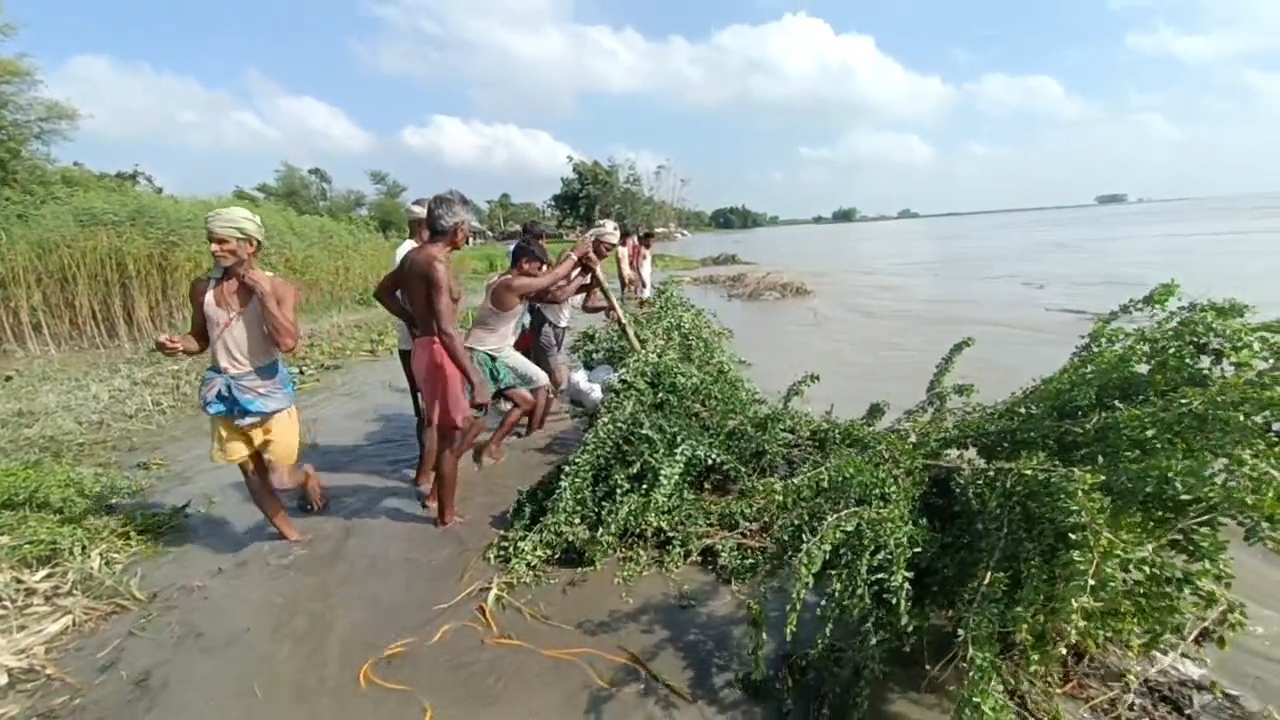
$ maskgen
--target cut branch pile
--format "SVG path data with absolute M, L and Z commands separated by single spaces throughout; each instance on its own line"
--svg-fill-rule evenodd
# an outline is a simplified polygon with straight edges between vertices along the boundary
M 1251 543 L 1275 542 L 1280 524 L 1279 442 L 1270 429 L 1280 402 L 1280 340 L 1240 302 L 1180 302 L 1175 285 L 1164 285 L 1100 318 L 1059 371 L 996 403 L 977 403 L 973 388 L 947 379 L 970 340 L 961 341 L 943 358 L 920 403 L 887 422 L 888 407 L 877 403 L 858 420 L 812 414 L 793 404 L 816 376 L 804 376 L 780 400 L 766 397 L 746 378 L 727 346 L 728 332 L 668 284 L 661 286 L 649 307 L 632 316 L 639 352 L 608 327 L 584 332 L 577 349 L 589 366 L 604 362 L 620 369 L 620 376 L 575 453 L 516 501 L 511 526 L 487 552 L 509 581 L 536 583 L 564 567 L 593 568 L 615 557 L 624 579 L 698 563 L 745 590 L 757 625 L 767 600 L 781 593 L 788 601 L 783 647 L 758 639 L 743 686 L 766 691 L 801 717 L 864 718 L 873 688 L 904 649 L 919 647 L 940 625 L 951 639 L 955 718 L 1054 717 L 1073 688 L 1100 687 L 1098 708 L 1130 694 L 1123 678 L 1105 686 L 1099 670 L 1139 662 L 1155 653 L 1186 654 L 1229 637 L 1245 622 L 1241 604 L 1227 592 L 1233 570 L 1223 529 L 1237 524 Z M 768 662 L 779 650 L 788 662 Z

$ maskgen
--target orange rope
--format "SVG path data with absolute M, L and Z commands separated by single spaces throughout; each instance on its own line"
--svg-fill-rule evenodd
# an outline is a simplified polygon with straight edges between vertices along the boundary
M 636 669 L 646 678 L 652 678 L 668 690 L 687 702 L 693 703 L 692 695 L 663 678 L 650 668 L 634 653 L 624 648 L 625 657 L 589 648 L 543 649 L 518 639 L 511 634 L 502 633 L 488 605 L 482 602 L 475 607 L 474 612 L 483 624 L 470 620 L 443 624 L 425 645 L 433 645 L 457 627 L 469 627 L 482 634 L 482 644 L 525 648 L 546 656 L 576 663 L 586 671 L 594 684 L 602 688 L 614 690 L 619 688 L 603 679 L 597 671 L 577 656 L 582 655 L 592 655 Z M 418 642 L 418 638 L 407 638 L 387 646 L 380 656 L 368 660 L 360 670 L 359 681 L 362 690 L 367 690 L 370 683 L 386 689 L 415 692 L 412 688 L 383 680 L 376 675 L 374 668 L 382 661 L 405 652 L 410 644 Z M 424 709 L 423 720 L 434 720 L 433 708 L 423 699 Z M 534 618 L 558 626 L 540 615 Z

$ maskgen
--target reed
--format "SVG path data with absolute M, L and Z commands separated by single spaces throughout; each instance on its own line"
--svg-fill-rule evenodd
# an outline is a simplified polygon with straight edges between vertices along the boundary
M 134 190 L 90 187 L 0 206 L 0 352 L 38 354 L 116 347 L 150 340 L 158 334 L 184 329 L 189 317 L 187 293 L 191 281 L 208 270 L 209 262 L 202 226 L 205 212 L 233 202 L 224 198 L 196 199 L 154 195 Z M 253 208 L 262 216 L 268 232 L 262 256 L 263 266 L 295 283 L 301 290 L 303 312 L 309 316 L 337 314 L 371 304 L 371 288 L 388 269 L 395 242 L 386 240 L 362 220 L 304 216 L 270 204 Z M 466 283 L 505 271 L 509 256 L 506 244 L 488 244 L 462 250 L 454 260 L 455 273 Z M 657 256 L 654 264 L 663 269 L 682 269 L 690 260 Z M 552 243 L 553 253 L 569 244 Z
M 203 214 L 228 201 L 157 196 L 131 190 L 122 192 L 92 188 L 0 207 L 0 346 L 9 351 L 46 352 L 108 347 L 142 340 L 183 327 L 188 318 L 187 293 L 191 280 L 208 270 L 209 262 L 202 229 Z M 254 209 L 261 214 L 268 231 L 263 257 L 265 267 L 299 284 L 308 309 L 329 308 L 366 304 L 372 282 L 387 268 L 390 244 L 361 223 L 300 216 L 279 207 L 265 206 Z

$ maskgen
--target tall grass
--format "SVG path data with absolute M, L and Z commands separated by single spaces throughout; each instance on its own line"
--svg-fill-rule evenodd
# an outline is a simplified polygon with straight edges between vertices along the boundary
M 95 187 L 60 190 L 56 195 L 7 201 L 0 209 L 0 352 L 42 353 L 105 348 L 151 340 L 156 334 L 183 330 L 189 318 L 188 291 L 191 281 L 208 271 L 210 265 L 202 222 L 208 210 L 233 202 L 224 198 L 191 199 L 156 195 L 127 188 Z M 305 314 L 330 313 L 371 304 L 370 290 L 389 266 L 396 241 L 388 241 L 362 221 L 299 215 L 282 207 L 269 204 L 252 208 L 263 217 L 267 233 L 262 256 L 262 265 L 299 286 Z M 453 270 L 464 283 L 505 271 L 509 258 L 506 244 L 489 244 L 466 249 L 456 256 Z M 665 269 L 683 269 L 683 259 L 657 256 L 654 264 Z M 567 242 L 551 244 L 555 255 Z
M 208 270 L 209 260 L 202 227 L 204 213 L 229 201 L 214 199 L 179 199 L 130 190 L 90 189 L 66 191 L 57 197 L 9 204 L 0 209 L 0 343 L 8 350 L 49 351 L 108 346 L 145 339 L 183 327 L 188 317 L 187 291 L 192 280 Z M 298 284 L 309 307 L 343 306 L 366 302 L 372 282 L 388 267 L 390 244 L 361 223 L 300 216 L 274 205 L 254 208 L 262 216 L 267 229 L 262 264 Z

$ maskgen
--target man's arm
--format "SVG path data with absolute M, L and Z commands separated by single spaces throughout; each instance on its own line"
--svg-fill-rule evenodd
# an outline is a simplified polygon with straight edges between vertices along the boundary
M 579 262 L 579 255 L 572 252 L 562 257 L 555 267 L 550 271 L 534 277 L 510 276 L 498 284 L 493 291 L 500 303 L 494 305 L 497 310 L 510 310 L 533 294 L 550 288 L 567 279 Z
M 532 302 L 543 303 L 561 303 L 566 301 L 570 298 L 585 291 L 586 287 L 591 281 L 591 277 L 586 274 L 581 274 L 550 289 L 534 293 L 529 298 Z
M 465 348 L 454 317 L 448 310 L 454 303 L 449 291 L 451 279 L 444 262 L 439 261 L 428 262 L 425 270 L 429 284 L 429 290 L 434 318 L 436 334 L 450 358 L 462 373 L 471 387 L 476 388 L 480 386 L 479 374 Z
M 299 343 L 299 330 L 296 315 L 296 309 L 298 292 L 294 286 L 282 278 L 275 277 L 271 279 L 268 292 L 259 294 L 259 300 L 262 306 L 267 331 L 277 348 L 282 352 L 287 354 L 295 351 Z
M 631 275 L 631 262 L 627 246 L 623 243 L 618 246 L 614 254 L 620 279 L 627 281 Z
M 400 268 L 397 267 L 383 277 L 376 287 L 373 294 L 375 299 L 381 306 L 411 329 L 416 328 L 417 323 L 411 313 L 400 300 L 399 296 L 400 284 Z
M 610 306 L 603 296 L 603 293 L 599 285 L 593 283 L 583 300 L 583 304 L 582 309 L 584 313 L 591 314 L 598 314 L 610 310 Z
M 179 339 L 184 355 L 193 356 L 203 353 L 208 347 L 210 341 L 207 324 L 207 319 L 203 306 L 209 283 L 208 278 L 202 277 L 193 281 L 189 290 L 191 313 L 189 332 Z

